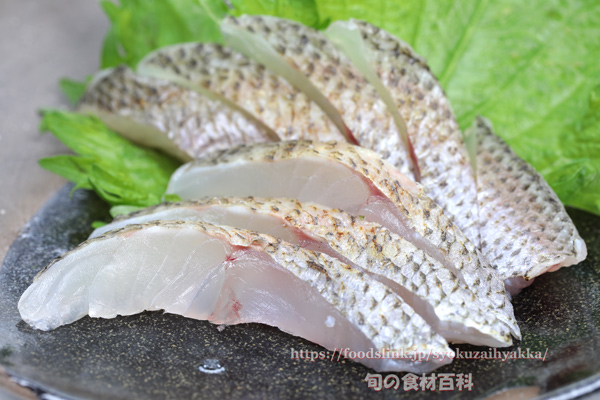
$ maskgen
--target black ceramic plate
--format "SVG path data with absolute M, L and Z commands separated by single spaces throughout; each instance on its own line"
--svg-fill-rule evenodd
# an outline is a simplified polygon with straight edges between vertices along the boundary
M 472 390 L 404 392 L 402 381 L 398 389 L 391 388 L 378 391 L 368 387 L 364 377 L 373 371 L 352 361 L 300 360 L 291 358 L 292 351 L 323 351 L 319 346 L 264 325 L 248 324 L 227 327 L 221 331 L 216 326 L 206 322 L 155 312 L 106 320 L 86 318 L 50 332 L 35 331 L 21 321 L 17 309 L 18 299 L 36 273 L 55 257 L 75 246 L 88 236 L 91 221 L 108 219 L 107 206 L 94 195 L 85 191 L 78 191 L 69 199 L 70 186 L 66 186 L 29 222 L 10 249 L 0 271 L 0 363 L 12 377 L 42 393 L 46 392 L 66 398 L 156 399 L 221 398 L 399 398 L 468 398 L 483 397 L 507 388 L 537 385 L 543 395 L 570 398 L 592 391 L 600 385 L 600 218 L 575 210 L 568 210 L 588 246 L 589 258 L 580 265 L 544 275 L 514 299 L 515 313 L 523 333 L 523 340 L 507 350 L 535 356 L 539 351 L 546 359 L 485 360 L 481 359 L 458 359 L 434 373 L 472 374 Z M 459 345 L 459 352 L 486 351 L 490 349 Z

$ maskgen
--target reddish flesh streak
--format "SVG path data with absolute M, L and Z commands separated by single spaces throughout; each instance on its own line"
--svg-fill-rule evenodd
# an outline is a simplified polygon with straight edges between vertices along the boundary
M 239 257 L 235 256 L 234 257 L 234 253 L 231 253 L 231 254 L 227 256 L 227 258 L 223 261 L 226 262 L 230 262 L 234 261 Z
M 407 138 L 408 142 L 408 148 L 410 157 L 414 167 L 414 177 L 416 182 L 420 182 L 421 180 L 421 175 L 417 157 L 414 148 L 410 139 L 411 138 Z
M 351 130 L 347 127 L 345 123 L 344 122 L 345 133 L 344 137 L 345 136 L 349 143 L 358 146 L 360 146 L 360 144 L 356 138 L 353 134 Z
M 236 298 L 232 299 L 232 303 L 230 311 L 230 316 L 232 312 L 233 312 L 239 321 L 241 318 L 239 313 L 240 309 L 241 311 L 242 305 Z

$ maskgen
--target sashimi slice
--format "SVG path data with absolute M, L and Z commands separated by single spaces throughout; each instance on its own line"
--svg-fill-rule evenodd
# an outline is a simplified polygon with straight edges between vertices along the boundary
M 438 206 L 424 194 L 421 186 L 413 182 L 371 151 L 348 143 L 296 141 L 285 141 L 241 146 L 225 151 L 218 152 L 209 157 L 182 166 L 171 177 L 167 192 L 179 195 L 183 200 L 192 200 L 210 196 L 246 196 L 294 198 L 302 202 L 311 202 L 334 208 L 339 208 L 353 215 L 382 225 L 412 243 L 451 270 L 479 296 L 486 296 L 498 310 L 498 317 L 509 325 L 512 318 L 512 308 L 503 284 L 494 271 L 482 264 L 476 249 L 460 230 L 453 225 Z
M 136 75 L 127 67 L 122 66 L 112 69 L 104 70 L 97 74 L 88 87 L 78 106 L 80 112 L 96 115 L 109 127 L 134 142 L 160 149 L 184 161 L 188 161 L 207 152 L 223 149 L 242 143 L 278 140 L 277 135 L 263 124 L 244 115 L 215 100 L 210 99 L 198 93 L 183 88 L 163 80 Z
M 449 270 L 410 243 L 380 225 L 355 218 L 340 210 L 289 199 L 266 199 L 229 197 L 177 203 L 168 203 L 144 209 L 128 215 L 121 216 L 111 223 L 94 231 L 92 237 L 132 224 L 139 224 L 158 220 L 162 221 L 173 220 L 198 221 L 247 229 L 267 234 L 307 249 L 323 252 L 369 274 L 374 278 L 387 285 L 404 299 L 434 330 L 448 341 L 490 346 L 508 346 L 512 344 L 510 327 L 496 318 L 488 298 L 479 298 Z M 513 320 L 513 331 L 517 323 Z
M 491 123 L 480 116 L 469 129 L 468 135 L 473 135 L 477 143 L 477 179 L 482 238 L 481 252 L 513 291 L 519 290 L 535 277 L 549 271 L 576 264 L 584 260 L 587 255 L 586 245 L 558 197 L 544 179 L 533 167 L 523 160 L 500 138 L 494 133 Z
M 480 245 L 475 177 L 462 135 L 450 105 L 439 83 L 428 67 L 426 61 L 415 53 L 410 46 L 388 32 L 364 21 L 351 20 L 333 22 L 324 33 L 327 37 L 347 55 L 376 89 L 390 111 L 398 119 L 406 121 L 408 136 L 415 152 L 421 174 L 421 181 L 428 196 L 433 199 L 476 246 Z M 395 140 L 389 132 L 383 132 L 379 139 L 382 144 L 393 145 Z
M 55 261 L 43 271 L 21 297 L 18 307 L 24 321 L 38 329 L 48 330 L 77 320 L 88 314 L 93 317 L 110 318 L 138 313 L 147 310 L 159 310 L 220 324 L 258 322 L 276 326 L 285 331 L 320 344 L 329 349 L 348 348 L 358 352 L 393 350 L 422 355 L 454 355 L 445 342 L 400 297 L 366 274 L 323 254 L 304 250 L 271 237 L 249 231 L 203 223 L 179 222 L 156 222 L 143 225 L 133 225 L 90 240 Z M 399 358 L 363 359 L 356 360 L 380 371 L 399 370 L 427 372 L 451 361 L 429 356 L 422 362 Z
M 137 64 L 137 74 L 164 79 L 211 97 L 215 97 L 235 108 L 245 111 L 274 130 L 281 139 L 340 140 L 353 139 L 345 137 L 347 131 L 340 131 L 321 109 L 305 95 L 282 78 L 272 73 L 262 65 L 238 52 L 218 44 L 206 43 L 185 43 L 162 48 L 151 53 Z
M 237 18 L 228 17 L 223 20 L 221 28 L 225 41 L 229 46 L 262 64 L 284 78 L 301 90 L 315 102 L 335 121 L 341 120 L 349 129 L 360 145 L 376 151 L 385 159 L 393 164 L 402 172 L 415 180 L 419 181 L 419 172 L 408 138 L 405 134 L 404 124 L 394 119 L 375 89 L 352 64 L 350 60 L 331 43 L 321 32 L 293 21 L 267 16 L 255 16 L 245 15 Z

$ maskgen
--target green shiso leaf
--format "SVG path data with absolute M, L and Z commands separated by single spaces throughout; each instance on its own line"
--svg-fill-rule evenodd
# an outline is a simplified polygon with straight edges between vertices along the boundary
M 151 51 L 167 45 L 190 41 L 215 42 L 221 42 L 221 35 L 218 23 L 227 12 L 227 5 L 222 0 L 164 0 L 158 1 L 136 0 L 122 0 L 118 3 L 107 0 L 100 2 L 110 21 L 111 25 L 103 46 L 101 68 L 112 67 L 124 63 L 134 68 L 138 61 Z
M 600 86 L 598 86 L 590 93 L 587 111 L 582 119 L 569 129 L 565 130 L 558 139 L 558 146 L 555 154 L 550 154 L 545 158 L 547 162 L 542 172 L 553 185 L 554 189 L 564 203 L 592 212 L 600 214 Z
M 322 25 L 320 21 L 316 3 L 314 0 L 284 0 L 280 1 L 264 0 L 255 0 L 251 1 L 239 0 L 232 0 L 231 3 L 233 7 L 232 14 L 236 16 L 245 14 L 258 15 L 267 15 L 296 20 L 310 27 L 318 28 Z

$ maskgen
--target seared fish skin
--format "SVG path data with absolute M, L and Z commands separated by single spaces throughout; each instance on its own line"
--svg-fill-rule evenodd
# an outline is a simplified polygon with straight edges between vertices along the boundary
M 480 245 L 475 176 L 469 158 L 461 132 L 451 107 L 439 83 L 430 70 L 425 60 L 414 52 L 410 46 L 388 32 L 369 23 L 355 19 L 347 21 L 334 21 L 324 33 L 353 59 L 360 56 L 364 69 L 370 67 L 374 74 L 364 73 L 379 90 L 381 97 L 389 99 L 388 108 L 398 110 L 406 124 L 408 135 L 414 149 L 421 175 L 421 181 L 428 196 L 433 199 L 476 246 Z M 382 133 L 379 140 L 384 145 L 387 139 L 386 134 Z M 361 41 L 360 45 L 354 42 L 354 38 Z M 387 133 L 390 140 L 395 140 Z
M 270 133 L 267 128 L 216 100 L 212 100 L 194 91 L 188 90 L 164 80 L 140 76 L 134 73 L 124 65 L 113 69 L 101 71 L 88 87 L 78 106 L 80 112 L 96 115 L 109 127 L 132 141 L 160 149 L 184 161 L 188 161 L 207 152 L 223 149 L 245 142 L 259 142 L 272 140 L 274 133 Z
M 167 193 L 178 194 L 183 200 L 191 200 L 209 196 L 240 196 L 285 197 L 321 204 L 329 207 L 343 209 L 356 217 L 360 216 L 369 221 L 378 223 L 403 237 L 452 270 L 479 296 L 487 297 L 497 310 L 498 318 L 512 326 L 513 312 L 502 281 L 493 270 L 481 263 L 478 251 L 459 229 L 455 227 L 436 204 L 424 194 L 422 187 L 410 180 L 372 151 L 346 143 L 297 141 L 284 141 L 240 146 L 213 154 L 182 166 L 171 177 Z M 513 335 L 519 339 L 520 332 L 515 328 Z
M 132 225 L 85 242 L 56 260 L 43 271 L 21 297 L 19 307 L 22 318 L 35 328 L 46 330 L 72 322 L 86 315 L 107 318 L 138 313 L 144 310 L 159 310 L 222 324 L 253 322 L 266 323 L 321 344 L 329 349 L 346 347 L 364 351 L 402 350 L 424 355 L 433 354 L 453 355 L 444 339 L 434 333 L 421 317 L 384 285 L 372 279 L 366 274 L 328 256 L 285 243 L 267 235 L 229 227 L 178 221 Z M 406 370 L 416 372 L 427 372 L 451 361 L 430 357 L 425 362 L 414 362 L 408 359 L 389 359 L 357 360 L 377 370 Z
M 206 91 L 213 93 L 238 107 L 248 112 L 274 130 L 281 139 L 336 140 L 344 140 L 344 136 L 322 110 L 305 95 L 282 78 L 272 73 L 262 65 L 232 49 L 214 43 L 185 43 L 162 48 L 151 53 L 138 63 L 136 71 L 140 74 L 168 80 L 193 90 Z
M 468 135 L 475 135 L 477 143 L 477 182 L 482 238 L 482 254 L 508 284 L 518 284 L 518 277 L 529 280 L 541 274 L 584 261 L 587 255 L 586 245 L 556 194 L 542 177 L 533 167 L 523 160 L 500 138 L 494 132 L 491 124 L 486 118 L 478 117 L 469 130 Z
M 307 249 L 320 251 L 362 270 L 388 286 L 402 297 L 439 334 L 447 340 L 490 346 L 507 346 L 512 344 L 510 333 L 516 326 L 514 319 L 512 328 L 497 319 L 487 297 L 479 298 L 447 268 L 401 237 L 381 226 L 352 216 L 345 212 L 311 203 L 300 203 L 296 199 L 226 198 L 209 198 L 198 201 L 162 204 L 117 217 L 113 222 L 94 231 L 91 237 L 132 224 L 138 224 L 156 220 L 173 220 L 200 221 L 252 230 L 270 235 Z
M 226 43 L 240 52 L 246 51 L 248 57 L 254 57 L 270 69 L 273 65 L 269 57 L 258 59 L 261 55 L 255 52 L 251 53 L 240 44 L 253 40 L 261 40 L 261 46 L 269 46 L 276 55 L 291 67 L 293 71 L 307 81 L 306 84 L 290 81 L 310 96 L 314 87 L 323 95 L 351 132 L 361 146 L 374 150 L 412 179 L 418 178 L 418 173 L 415 169 L 415 161 L 410 149 L 410 144 L 405 141 L 399 128 L 375 89 L 352 64 L 348 58 L 341 52 L 319 31 L 290 20 L 267 16 L 244 15 L 239 17 L 228 17 L 223 20 L 221 27 Z

